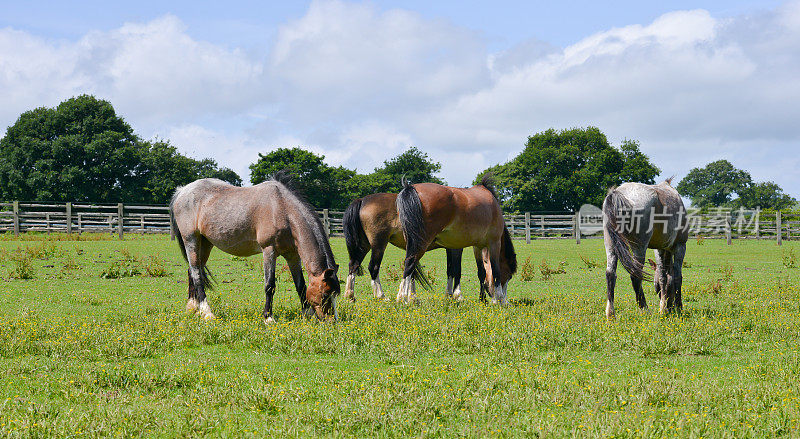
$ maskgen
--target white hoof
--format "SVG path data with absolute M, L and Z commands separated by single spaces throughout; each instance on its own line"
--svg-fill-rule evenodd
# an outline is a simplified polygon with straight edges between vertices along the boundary
M 265 325 L 268 326 L 275 324 L 277 324 L 276 323 L 275 319 L 271 316 L 270 316 L 265 319 L 264 320 Z
M 211 310 L 206 300 L 205 300 L 199 304 L 198 311 L 204 320 L 211 320 L 216 318 L 216 317 Z
M 606 311 L 605 311 L 607 319 L 610 320 L 614 320 L 615 318 L 615 312 L 613 302 L 611 302 L 607 301 Z
M 186 307 L 185 306 L 186 311 L 190 313 L 194 313 L 197 309 L 199 304 L 198 303 L 196 299 L 192 298 L 191 298 L 187 300 Z

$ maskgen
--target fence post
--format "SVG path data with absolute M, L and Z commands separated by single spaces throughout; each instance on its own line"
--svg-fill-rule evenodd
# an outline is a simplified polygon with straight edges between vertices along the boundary
M 730 212 L 726 212 L 725 234 L 727 242 L 727 246 L 732 244 L 731 221 L 731 216 Z
M 581 239 L 580 224 L 580 216 L 579 212 L 576 212 L 575 215 L 574 222 L 575 234 L 576 244 L 580 244 Z
M 140 234 L 144 235 L 146 226 L 145 222 L 145 218 L 144 214 L 141 214 L 140 219 L 140 227 L 141 225 Z
M 781 216 L 781 211 L 777 209 L 776 214 L 776 227 L 777 241 L 777 245 L 782 245 Z
M 124 210 L 123 203 L 118 203 L 117 208 L 118 212 L 118 235 L 119 239 L 123 239 L 124 229 Z
M 19 209 L 19 202 L 14 200 L 13 205 L 13 227 L 15 236 L 18 236 L 20 233 Z
M 526 244 L 530 244 L 530 236 L 531 234 L 530 221 L 531 215 L 530 217 L 530 212 L 525 212 L 525 234 Z
M 78 213 L 78 233 L 79 235 L 82 234 L 82 213 Z
M 66 228 L 67 234 L 71 234 L 72 232 L 72 206 L 71 202 L 67 202 L 66 205 Z
M 50 234 L 51 230 L 51 226 L 50 217 L 51 219 L 50 213 L 45 213 L 45 230 L 47 234 Z
M 329 211 L 327 208 L 323 209 L 323 224 L 327 235 L 329 238 L 331 234 L 331 230 L 329 216 Z
M 756 208 L 755 216 L 756 214 L 755 223 L 755 231 L 756 239 L 760 241 L 760 207 Z

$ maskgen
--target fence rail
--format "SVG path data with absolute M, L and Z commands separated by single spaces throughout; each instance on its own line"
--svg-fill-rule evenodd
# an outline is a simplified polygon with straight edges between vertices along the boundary
M 120 238 L 126 233 L 172 233 L 167 206 L 115 204 L 14 202 L 0 203 L 0 233 L 51 232 L 76 233 L 96 232 L 118 234 Z M 692 236 L 727 239 L 729 244 L 734 239 L 775 239 L 779 245 L 784 240 L 800 240 L 800 211 L 721 211 L 691 214 L 689 218 Z M 505 220 L 512 238 L 530 241 L 534 239 L 575 239 L 578 244 L 584 238 L 602 237 L 599 227 L 600 218 L 594 218 L 594 222 L 587 223 L 587 217 L 574 213 L 547 213 L 528 212 L 521 214 L 506 214 Z M 343 236 L 342 211 L 324 209 L 317 211 L 329 236 Z

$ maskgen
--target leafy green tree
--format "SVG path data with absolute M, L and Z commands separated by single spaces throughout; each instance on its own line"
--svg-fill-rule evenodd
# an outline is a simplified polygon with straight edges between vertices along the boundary
M 122 118 L 117 116 L 110 103 L 86 95 L 62 101 L 56 108 L 39 108 L 23 113 L 0 141 L 0 197 L 7 200 L 97 201 L 102 202 L 120 201 L 124 187 L 133 180 L 138 163 L 137 140 L 132 129 Z
M 443 180 L 434 175 L 441 170 L 441 164 L 430 159 L 427 154 L 413 146 L 399 155 L 384 162 L 383 166 L 375 169 L 371 178 L 372 192 L 398 192 L 402 189 L 401 180 L 404 176 L 408 180 L 413 183 L 419 183 L 428 182 L 442 184 L 446 184 Z
M 199 161 L 180 154 L 177 149 L 166 141 L 159 141 L 152 142 L 142 142 L 140 148 L 141 162 L 137 169 L 136 184 L 131 186 L 124 198 L 130 202 L 157 204 L 164 204 L 168 202 L 175 189 L 179 186 L 185 185 L 199 178 L 217 178 L 237 186 L 242 186 L 242 181 L 238 174 L 228 168 L 219 168 L 215 160 L 207 158 Z
M 596 126 L 558 131 L 552 129 L 530 136 L 523 151 L 509 162 L 491 167 L 478 175 L 474 183 L 478 183 L 484 174 L 491 173 L 505 208 L 510 211 L 556 211 L 577 210 L 583 203 L 601 205 L 608 188 L 626 181 L 636 181 L 651 184 L 660 172 L 640 150 L 638 142 L 625 140 L 619 150 L 610 145 L 605 135 Z
M 759 207 L 763 209 L 785 209 L 793 207 L 797 201 L 787 194 L 785 194 L 780 186 L 773 182 L 761 182 L 750 184 L 739 192 L 739 197 L 733 203 L 734 207 L 743 207 L 749 209 L 753 209 Z
M 348 190 L 347 181 L 355 176 L 355 171 L 340 167 L 335 168 L 324 163 L 324 157 L 298 147 L 293 148 L 280 148 L 266 154 L 260 154 L 257 162 L 250 165 L 252 184 L 257 184 L 266 180 L 281 170 L 287 170 L 293 177 L 295 186 L 301 191 L 312 205 L 318 208 L 333 208 L 338 209 L 346 207 L 350 200 L 345 200 L 342 195 Z
M 66 100 L 54 108 L 39 108 L 23 113 L 0 141 L 0 198 L 8 200 L 166 203 L 175 187 L 203 177 L 216 177 L 240 185 L 242 180 L 230 169 L 218 167 L 212 159 L 196 160 L 184 156 L 166 142 L 145 142 L 135 135 L 131 127 L 117 115 L 109 102 L 87 95 L 83 95 Z
M 680 194 L 691 199 L 692 205 L 699 208 L 730 205 L 735 195 L 739 195 L 752 184 L 752 179 L 749 173 L 736 168 L 728 160 L 718 160 L 708 164 L 702 168 L 693 168 L 680 182 L 676 188 Z

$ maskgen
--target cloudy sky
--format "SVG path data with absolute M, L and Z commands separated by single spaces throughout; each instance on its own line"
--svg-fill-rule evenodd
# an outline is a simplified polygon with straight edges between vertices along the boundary
M 800 1 L 543 2 L 535 1 L 403 1 L 221 2 L 217 3 L 142 1 L 112 7 L 110 2 L 2 2 L 0 6 L 0 126 L 2 133 L 22 112 L 40 106 L 54 106 L 65 99 L 85 92 L 109 100 L 142 138 L 165 138 L 193 157 L 212 157 L 249 179 L 248 165 L 261 153 L 280 147 L 303 146 L 324 155 L 329 163 L 368 171 L 414 144 L 443 164 L 442 176 L 452 185 L 468 185 L 478 171 L 519 154 L 528 135 L 550 128 L 597 125 L 616 146 L 622 139 L 636 139 L 667 177 L 724 157 L 760 180 L 773 180 L 797 198 L 800 192 Z

